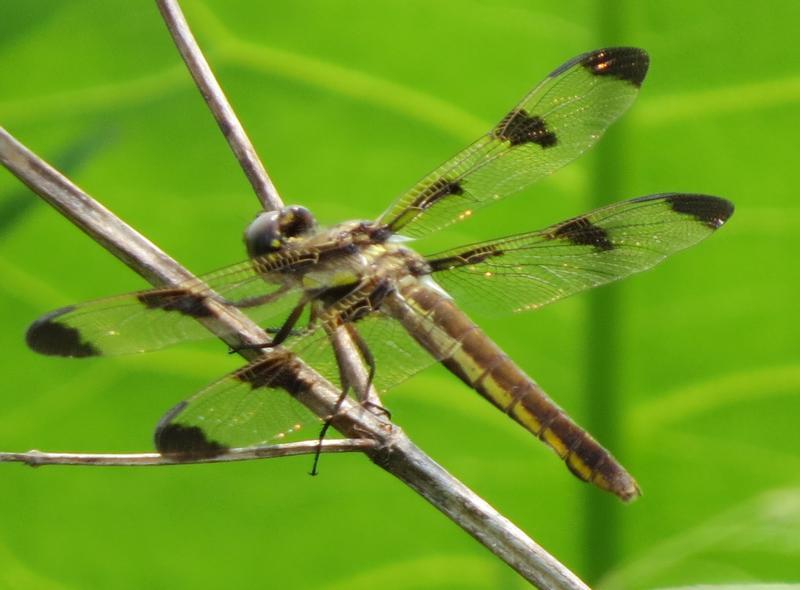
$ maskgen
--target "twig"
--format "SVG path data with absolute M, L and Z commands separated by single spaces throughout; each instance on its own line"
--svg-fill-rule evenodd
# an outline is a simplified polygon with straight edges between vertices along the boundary
M 319 451 L 326 453 L 362 452 L 375 447 L 375 442 L 367 439 L 324 440 L 321 445 L 315 440 L 240 449 L 230 449 L 222 455 L 209 458 L 180 459 L 167 457 L 157 453 L 131 453 L 119 454 L 97 453 L 61 453 L 33 450 L 23 453 L 0 452 L 0 462 L 20 462 L 35 467 L 47 465 L 119 466 L 153 466 L 185 464 L 229 462 L 313 454 Z
M 169 0 L 157 0 L 156 3 L 175 43 L 201 93 L 263 206 L 266 210 L 275 210 L 283 206 L 280 196 L 266 171 L 242 125 L 239 121 L 192 34 L 177 2 Z
M 406 483 L 529 581 L 544 589 L 588 590 L 574 574 L 414 445 L 399 428 L 372 414 L 346 398 L 332 423 L 345 436 L 371 439 L 373 446 L 364 450 L 372 461 Z M 193 278 L 189 272 L 15 140 L 10 134 L 0 127 L 0 161 L 27 185 L 134 270 L 156 285 L 174 285 Z M 266 207 L 280 206 L 280 201 L 253 149 L 221 92 L 190 33 L 176 1 L 156 0 L 171 29 L 189 42 L 177 43 L 197 81 L 196 71 L 205 71 L 198 84 L 212 107 L 223 131 Z M 219 305 L 210 305 L 215 316 L 202 323 L 233 347 L 267 341 L 267 335 L 238 310 Z M 299 360 L 295 364 L 295 376 L 303 388 L 297 398 L 319 416 L 328 416 L 339 396 L 339 391 Z M 244 349 L 239 353 L 251 360 L 260 355 L 256 350 Z M 255 161 L 253 166 L 243 163 Z

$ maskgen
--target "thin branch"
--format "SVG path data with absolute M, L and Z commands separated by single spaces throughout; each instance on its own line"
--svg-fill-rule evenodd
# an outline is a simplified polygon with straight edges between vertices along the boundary
M 239 121 L 192 34 L 177 2 L 172 0 L 156 0 L 157 5 L 173 39 L 194 80 L 260 201 L 266 210 L 276 210 L 283 206 L 282 200 L 266 171 L 242 125 Z
M 198 458 L 186 459 L 172 458 L 156 453 L 131 453 L 119 454 L 97 453 L 62 453 L 33 450 L 23 453 L 0 452 L 0 462 L 20 462 L 35 467 L 47 465 L 119 466 L 139 467 L 144 466 L 157 466 L 183 464 L 230 462 L 313 454 L 319 451 L 326 453 L 363 452 L 375 447 L 375 442 L 367 439 L 345 439 L 341 440 L 326 440 L 321 443 L 315 440 L 240 449 L 230 449 L 224 454 L 209 458 Z

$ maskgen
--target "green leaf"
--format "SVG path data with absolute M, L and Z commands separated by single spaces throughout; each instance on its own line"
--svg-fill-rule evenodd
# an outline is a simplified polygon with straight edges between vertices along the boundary
M 308 205 L 324 223 L 376 217 L 394 197 L 489 127 L 549 71 L 576 54 L 605 45 L 637 45 L 649 50 L 653 63 L 636 104 L 595 150 L 556 176 L 430 241 L 431 250 L 537 229 L 611 201 L 670 190 L 715 194 L 734 201 L 737 213 L 716 236 L 645 274 L 631 278 L 599 296 L 582 295 L 526 316 L 475 319 L 578 421 L 592 428 L 638 479 L 645 495 L 627 507 L 574 479 L 549 450 L 439 367 L 411 379 L 386 400 L 393 416 L 421 447 L 591 583 L 609 589 L 798 581 L 797 502 L 800 473 L 798 331 L 800 325 L 798 111 L 797 27 L 800 4 L 792 0 L 747 4 L 682 0 L 609 3 L 441 0 L 434 2 L 194 0 L 183 3 L 188 20 L 286 202 Z M 154 588 L 285 587 L 410 588 L 527 587 L 518 576 L 399 483 L 357 456 L 324 456 L 321 477 L 310 479 L 308 459 L 147 470 L 2 467 L 4 504 L 0 586 L 12 588 Z M 89 137 L 109 137 L 69 172 L 78 184 L 194 271 L 204 272 L 245 258 L 240 234 L 259 207 L 183 65 L 153 4 L 116 0 L 8 0 L 0 13 L 0 125 L 52 161 Z M 115 361 L 39 358 L 25 348 L 24 330 L 37 316 L 60 305 L 144 287 L 143 281 L 45 206 L 26 206 L 0 236 L 1 450 L 138 451 L 150 449 L 153 426 L 168 407 L 237 365 L 219 342 Z M 24 194 L 13 176 L 0 171 L 0 195 Z

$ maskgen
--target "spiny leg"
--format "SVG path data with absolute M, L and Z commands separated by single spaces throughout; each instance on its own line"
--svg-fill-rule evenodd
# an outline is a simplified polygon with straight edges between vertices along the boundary
M 368 369 L 368 377 L 363 390 L 359 392 L 359 400 L 363 407 L 378 411 L 383 414 L 389 419 L 391 419 L 391 413 L 383 406 L 374 402 L 369 399 L 369 392 L 374 382 L 374 378 L 376 373 L 376 361 L 367 343 L 352 323 L 346 323 L 345 327 L 351 339 L 355 345 Z
M 391 420 L 391 414 L 386 408 L 369 400 L 368 393 L 373 383 L 376 370 L 375 359 L 366 342 L 352 323 L 346 322 L 343 326 L 347 331 L 352 341 L 368 368 L 368 377 L 363 390 L 357 392 L 361 406 L 378 410 Z M 318 474 L 318 466 L 323 441 L 332 423 L 332 419 L 339 411 L 349 391 L 351 385 L 340 363 L 338 366 L 340 382 L 342 386 L 342 391 L 336 402 L 330 415 L 325 421 L 319 434 L 318 445 L 310 475 L 314 476 Z
M 359 333 L 351 323 L 345 323 L 344 327 L 353 343 L 356 347 L 364 363 L 368 368 L 368 377 L 362 391 L 358 391 L 359 401 L 364 402 L 368 401 L 369 391 L 374 379 L 376 367 L 375 360 L 367 344 Z
M 263 343 L 248 344 L 244 344 L 236 347 L 232 347 L 231 352 L 238 352 L 242 350 L 259 349 L 275 347 L 281 344 L 294 332 L 294 328 L 308 303 L 307 299 L 304 297 L 292 311 L 282 325 L 276 332 L 274 337 L 271 341 Z
M 329 416 L 325 421 L 320 431 L 318 439 L 318 445 L 314 457 L 312 468 L 310 475 L 315 477 L 319 473 L 318 468 L 322 447 L 322 443 L 328 431 L 332 424 L 333 417 L 337 414 L 349 391 L 350 385 L 347 379 L 341 364 L 337 363 L 340 381 L 342 386 L 342 390 Z M 314 314 L 313 307 L 312 309 L 312 317 Z

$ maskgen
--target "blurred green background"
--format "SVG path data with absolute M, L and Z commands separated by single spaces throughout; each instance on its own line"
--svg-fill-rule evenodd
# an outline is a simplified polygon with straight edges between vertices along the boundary
M 610 590 L 709 583 L 800 581 L 800 403 L 798 141 L 800 122 L 800 4 L 793 0 L 762 3 L 710 2 L 406 1 L 185 1 L 186 15 L 287 203 L 308 205 L 323 222 L 375 217 L 397 194 L 485 130 L 548 72 L 573 55 L 608 44 L 636 44 L 651 52 L 651 73 L 634 108 L 592 153 L 538 186 L 445 233 L 435 245 L 453 245 L 544 226 L 614 200 L 663 191 L 705 192 L 731 198 L 738 211 L 720 234 L 648 273 L 524 316 L 476 319 L 544 388 L 616 453 L 641 483 L 645 496 L 630 506 L 576 481 L 550 451 L 440 368 L 426 370 L 386 399 L 394 417 L 420 446 L 593 585 Z M 323 457 L 321 477 L 308 478 L 309 457 L 239 464 L 147 469 L 41 468 L 1 465 L 0 587 L 54 589 L 271 587 L 332 589 L 401 588 L 522 588 L 523 580 L 399 482 L 356 455 Z M 259 206 L 180 61 L 154 5 L 143 1 L 6 1 L 0 6 L 0 123 L 39 154 L 60 164 L 81 186 L 190 268 L 201 273 L 244 258 L 240 234 Z M 10 174 L 0 171 L 0 366 L 4 380 L 0 419 L 0 450 L 139 451 L 151 449 L 151 429 L 166 408 L 241 362 L 216 341 L 133 358 L 73 361 L 35 356 L 24 346 L 23 333 L 33 319 L 56 306 L 145 286 L 143 281 L 24 189 Z

